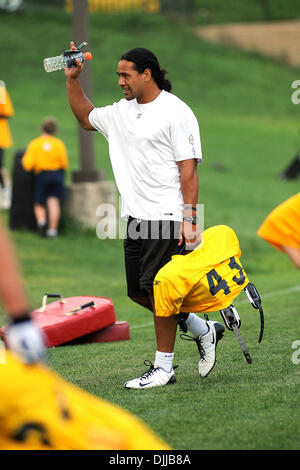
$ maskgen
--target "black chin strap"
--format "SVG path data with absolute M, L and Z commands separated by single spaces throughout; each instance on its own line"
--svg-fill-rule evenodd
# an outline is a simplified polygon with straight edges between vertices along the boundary
M 177 321 L 181 331 L 184 333 L 187 333 L 187 328 L 186 321 L 189 315 L 189 313 L 187 313 L 179 312 L 181 313 L 177 315 Z
M 261 303 L 261 299 L 255 287 L 252 283 L 249 283 L 244 289 L 247 296 L 251 303 L 254 308 L 259 310 L 260 316 L 260 333 L 258 343 L 262 341 L 264 329 L 264 315 Z

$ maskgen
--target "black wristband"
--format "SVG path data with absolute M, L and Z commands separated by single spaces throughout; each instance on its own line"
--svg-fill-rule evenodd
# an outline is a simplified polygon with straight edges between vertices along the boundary
M 32 320 L 29 312 L 24 312 L 16 317 L 14 317 L 10 316 L 11 320 L 11 324 L 16 324 Z
M 193 223 L 191 224 L 196 225 L 198 221 L 198 217 L 196 216 L 192 216 L 188 217 L 183 217 L 183 221 L 187 221 Z

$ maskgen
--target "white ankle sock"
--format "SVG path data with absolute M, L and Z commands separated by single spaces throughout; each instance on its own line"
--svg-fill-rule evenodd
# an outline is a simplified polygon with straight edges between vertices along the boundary
M 44 227 L 47 223 L 47 221 L 45 220 L 38 220 L 37 223 L 39 227 Z
M 48 229 L 47 232 L 47 236 L 51 236 L 49 237 L 53 236 L 53 237 L 57 235 L 57 230 L 55 229 Z
M 171 372 L 173 363 L 174 353 L 168 353 L 164 352 L 156 351 L 154 367 L 156 368 L 158 367 L 163 369 L 167 372 Z
M 203 335 L 208 332 L 208 327 L 205 320 L 204 320 L 195 314 L 191 312 L 188 317 L 186 321 L 186 323 L 188 331 L 192 333 L 192 334 L 195 338 L 199 336 L 199 335 Z

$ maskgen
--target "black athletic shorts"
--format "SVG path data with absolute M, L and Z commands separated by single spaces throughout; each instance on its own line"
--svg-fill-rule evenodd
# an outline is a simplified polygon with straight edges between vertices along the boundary
M 184 246 L 178 246 L 179 238 L 180 222 L 168 221 L 151 221 L 136 219 L 129 217 L 124 245 L 125 264 L 127 284 L 127 293 L 129 297 L 145 296 L 149 291 L 152 292 L 154 279 L 159 269 L 165 265 L 170 260 L 172 256 L 181 252 Z
M 61 200 L 65 198 L 64 175 L 64 170 L 55 170 L 53 171 L 43 171 L 35 176 L 34 201 L 42 205 L 46 204 L 46 200 L 50 197 L 55 197 Z

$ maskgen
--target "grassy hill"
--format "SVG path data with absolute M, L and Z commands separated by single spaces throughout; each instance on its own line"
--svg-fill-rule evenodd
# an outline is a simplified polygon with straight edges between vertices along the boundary
M 121 98 L 117 84 L 116 65 L 121 54 L 132 47 L 143 46 L 155 52 L 173 84 L 173 92 L 189 104 L 198 118 L 203 146 L 203 162 L 199 169 L 200 194 L 199 201 L 205 205 L 205 227 L 224 223 L 236 230 L 241 243 L 243 263 L 251 281 L 255 283 L 262 296 L 266 319 L 266 333 L 263 343 L 258 346 L 258 314 L 240 299 L 237 303 L 243 322 L 242 332 L 254 358 L 253 366 L 246 365 L 233 334 L 227 331 L 220 347 L 216 369 L 206 381 L 200 383 L 197 373 L 197 350 L 178 339 L 175 354 L 179 365 L 177 386 L 138 394 L 124 392 L 122 386 L 126 380 L 144 371 L 142 361 L 154 355 L 154 334 L 150 315 L 126 298 L 125 280 L 121 240 L 98 241 L 95 233 L 68 228 L 62 237 L 50 243 L 26 232 L 12 232 L 20 259 L 32 305 L 37 308 L 45 291 L 57 291 L 66 297 L 74 295 L 96 295 L 112 297 L 118 319 L 129 321 L 131 328 L 131 340 L 126 342 L 59 348 L 50 351 L 51 363 L 65 378 L 94 393 L 126 407 L 148 422 L 173 447 L 179 449 L 284 449 L 299 448 L 299 404 L 297 398 L 300 368 L 291 362 L 292 342 L 300 338 L 299 323 L 296 319 L 299 312 L 299 274 L 285 257 L 257 238 L 256 231 L 267 213 L 282 201 L 299 191 L 299 181 L 284 183 L 277 178 L 278 174 L 290 161 L 300 145 L 299 124 L 299 107 L 291 103 L 291 83 L 298 78 L 300 71 L 272 60 L 224 46 L 208 44 L 195 37 L 190 27 L 180 22 L 170 23 L 162 16 L 141 16 L 135 13 L 126 15 L 93 15 L 90 21 L 90 49 L 92 53 L 93 101 L 97 106 L 109 104 Z M 7 152 L 6 162 L 11 165 L 14 150 L 27 146 L 28 141 L 38 135 L 41 121 L 46 115 L 56 115 L 60 128 L 59 135 L 67 144 L 72 170 L 78 169 L 77 125 L 67 102 L 63 72 L 48 74 L 43 70 L 43 58 L 57 55 L 68 47 L 71 36 L 71 18 L 67 13 L 45 12 L 36 13 L 0 14 L 0 48 L 1 79 L 5 81 L 17 112 L 11 122 L 15 148 Z M 105 168 L 109 179 L 113 178 L 108 156 L 107 142 L 99 135 L 95 135 L 96 161 L 99 167 Z M 212 318 L 221 319 L 217 311 Z
M 295 0 L 228 0 L 224 2 L 221 0 L 210 0 L 206 2 L 202 0 L 193 0 L 196 8 L 196 18 L 197 22 L 204 24 L 231 23 L 238 22 L 256 22 L 265 21 L 286 20 L 298 18 L 300 17 L 300 9 L 299 2 Z
M 173 92 L 192 106 L 200 124 L 205 165 L 201 168 L 200 177 L 202 186 L 201 197 L 207 203 L 206 180 L 211 186 L 211 174 L 206 176 L 206 172 L 211 172 L 213 163 L 221 161 L 228 171 L 232 171 L 239 166 L 250 178 L 255 176 L 258 184 L 269 178 L 276 183 L 276 175 L 297 150 L 299 141 L 298 108 L 290 102 L 291 84 L 297 77 L 298 72 L 273 61 L 225 47 L 212 45 L 195 38 L 189 28 L 179 23 L 171 24 L 159 15 L 143 16 L 136 14 L 103 16 L 99 14 L 91 16 L 90 27 L 90 47 L 94 56 L 92 62 L 93 100 L 96 105 L 108 104 L 121 98 L 115 72 L 118 59 L 123 52 L 134 46 L 145 46 L 155 51 L 173 84 Z M 60 135 L 65 141 L 69 151 L 72 169 L 78 168 L 79 163 L 77 147 L 77 124 L 71 112 L 66 97 L 63 71 L 47 74 L 43 69 L 43 58 L 58 54 L 67 47 L 72 36 L 70 15 L 45 12 L 9 15 L 2 13 L 0 17 L 1 25 L 0 38 L 5 45 L 0 52 L 2 64 L 1 78 L 5 81 L 13 99 L 17 113 L 11 122 L 15 148 L 23 148 L 39 131 L 40 122 L 46 114 L 56 116 L 60 125 Z M 96 136 L 96 162 L 108 171 L 108 178 L 112 178 L 105 140 L 100 136 Z M 214 178 L 217 188 L 219 175 L 214 172 Z M 258 160 L 259 172 L 256 164 Z

